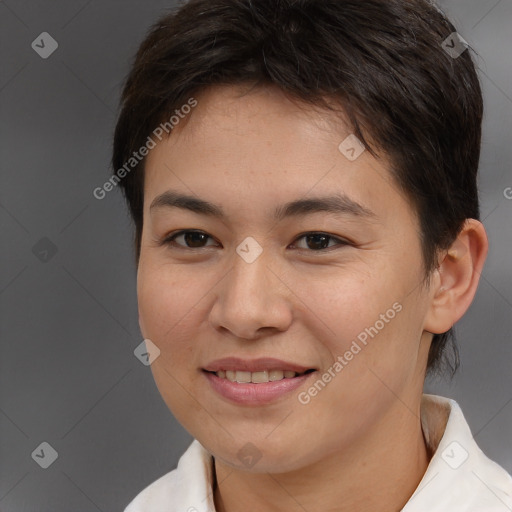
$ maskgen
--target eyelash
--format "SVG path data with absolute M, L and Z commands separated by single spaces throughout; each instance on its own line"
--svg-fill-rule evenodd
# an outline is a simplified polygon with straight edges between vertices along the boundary
M 292 245 L 297 243 L 301 239 L 310 236 L 318 235 L 327 237 L 331 241 L 335 241 L 337 242 L 336 246 L 316 250 L 300 248 L 298 250 L 317 253 L 332 250 L 337 248 L 354 244 L 347 240 L 324 232 L 310 231 L 301 234 L 297 236 Z M 196 233 L 206 235 L 209 239 L 213 240 L 215 239 L 205 232 L 200 230 L 181 230 L 165 237 L 160 243 L 160 245 L 173 247 L 185 250 L 190 250 L 192 251 L 205 249 L 213 245 L 196 248 L 185 246 L 176 243 L 175 240 L 180 236 L 191 233 Z

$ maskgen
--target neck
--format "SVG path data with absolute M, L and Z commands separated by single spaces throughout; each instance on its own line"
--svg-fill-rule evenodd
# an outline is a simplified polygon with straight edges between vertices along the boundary
M 254 512 L 264 510 L 270 512 L 299 511 L 346 512 L 356 510 L 360 512 L 372 511 L 395 512 L 403 508 L 419 484 L 428 466 L 429 457 L 421 427 L 419 405 L 414 413 L 397 400 L 397 406 L 362 439 L 339 451 L 334 451 L 327 457 L 292 472 L 275 474 L 265 473 L 251 473 L 232 468 L 217 460 L 215 464 L 216 485 L 214 491 L 216 512 L 235 512 L 239 511 Z

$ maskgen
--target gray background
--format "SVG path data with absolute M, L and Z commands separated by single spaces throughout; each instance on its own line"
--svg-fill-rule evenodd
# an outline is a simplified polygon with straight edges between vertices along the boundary
M 0 266 L 1 333 L 0 386 L 0 506 L 2 512 L 120 511 L 147 484 L 174 468 L 191 439 L 173 418 L 160 398 L 149 371 L 132 353 L 142 339 L 138 329 L 130 219 L 117 189 L 100 202 L 91 193 L 108 178 L 112 135 L 121 84 L 132 56 L 146 31 L 170 1 L 9 0 L 0 2 L 0 104 L 2 119 L 0 142 L 2 173 L 0 211 L 2 246 Z M 460 403 L 479 445 L 491 457 L 512 473 L 512 343 L 512 276 L 510 270 L 512 242 L 512 203 L 503 192 L 512 185 L 512 121 L 512 0 L 447 0 L 441 3 L 463 36 L 480 55 L 478 62 L 486 104 L 480 183 L 483 219 L 490 238 L 490 253 L 476 299 L 457 329 L 463 365 L 454 382 L 427 382 L 426 391 L 452 397 Z M 48 59 L 42 59 L 30 46 L 41 32 L 49 32 L 60 46 Z M 48 469 L 41 469 L 30 455 L 43 442 L 48 442 L 60 455 Z

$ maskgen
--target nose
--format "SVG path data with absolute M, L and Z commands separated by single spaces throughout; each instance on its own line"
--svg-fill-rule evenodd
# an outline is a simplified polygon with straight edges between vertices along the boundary
M 255 340 L 269 334 L 286 331 L 291 324 L 293 316 L 292 305 L 290 298 L 290 292 L 286 285 L 280 278 L 277 271 L 271 268 L 273 264 L 264 252 L 255 262 L 248 263 L 236 254 L 234 258 L 234 264 L 232 269 L 219 284 L 216 299 L 210 312 L 210 323 L 216 329 L 240 339 Z

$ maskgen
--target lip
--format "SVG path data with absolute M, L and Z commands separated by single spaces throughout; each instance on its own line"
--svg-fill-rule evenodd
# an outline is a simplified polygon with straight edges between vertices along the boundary
M 271 403 L 300 387 L 304 382 L 316 374 L 317 371 L 291 378 L 285 378 L 281 380 L 272 382 L 255 384 L 253 383 L 237 383 L 218 377 L 213 373 L 202 371 L 209 382 L 213 389 L 223 397 L 239 405 L 246 405 L 259 406 Z
M 278 381 L 263 383 L 237 383 L 219 377 L 213 373 L 221 370 L 244 371 L 256 372 L 266 370 L 287 370 L 302 373 L 312 368 L 272 358 L 262 358 L 251 360 L 245 360 L 231 357 L 214 361 L 201 370 L 203 374 L 215 392 L 231 402 L 239 405 L 260 406 L 274 402 L 295 390 L 316 374 L 317 370 L 291 378 L 284 378 Z
M 211 372 L 216 372 L 221 370 L 242 371 L 246 371 L 255 372 L 267 370 L 274 370 L 293 371 L 297 373 L 302 373 L 313 368 L 273 358 L 261 358 L 249 360 L 233 357 L 228 357 L 213 361 L 202 369 Z

